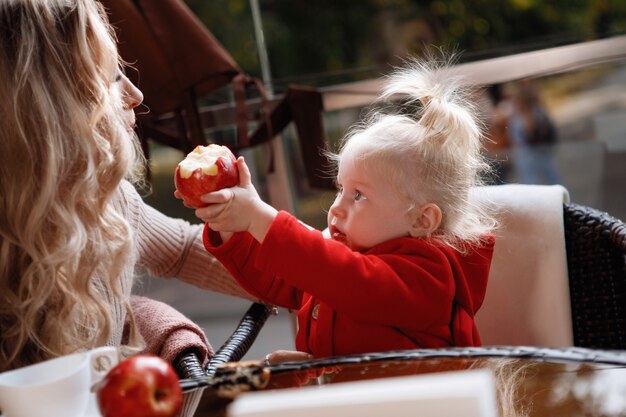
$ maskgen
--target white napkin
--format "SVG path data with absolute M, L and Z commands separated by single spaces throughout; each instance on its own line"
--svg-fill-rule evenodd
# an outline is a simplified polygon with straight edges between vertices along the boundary
M 520 345 L 550 347 L 572 346 L 573 340 L 563 217 L 563 203 L 569 201 L 568 191 L 562 186 L 508 184 L 504 185 L 482 187 L 476 190 L 475 198 L 486 199 L 494 204 L 501 227 L 496 233 L 496 242 L 485 301 L 475 317 L 483 345 Z
M 425 416 L 454 417 L 461 415 L 465 417 L 494 417 L 498 415 L 496 397 L 496 383 L 493 373 L 487 369 L 470 370 L 434 373 L 422 375 L 401 376 L 286 389 L 250 392 L 240 395 L 227 408 L 227 417 L 304 417 L 322 415 L 326 417 L 377 417 L 386 415 L 400 417 L 421 415 Z

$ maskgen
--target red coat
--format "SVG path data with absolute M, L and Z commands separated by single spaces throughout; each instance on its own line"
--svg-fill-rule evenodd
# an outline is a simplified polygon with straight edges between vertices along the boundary
M 288 213 L 279 212 L 261 245 L 249 233 L 236 233 L 227 243 L 213 242 L 209 227 L 205 227 L 204 242 L 206 249 L 216 256 L 248 292 L 266 302 L 298 311 L 298 329 L 295 347 L 319 357 L 391 350 L 481 345 L 473 318 L 484 298 L 494 244 L 493 236 L 488 237 L 485 244 L 464 256 L 449 246 L 433 244 L 417 238 L 400 238 L 387 241 L 361 253 L 352 250 L 343 244 L 323 237 L 321 232 L 309 229 Z

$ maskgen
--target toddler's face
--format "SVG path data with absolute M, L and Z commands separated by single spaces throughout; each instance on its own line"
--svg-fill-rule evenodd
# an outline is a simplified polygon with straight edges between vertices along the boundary
M 401 198 L 381 169 L 374 169 L 361 163 L 356 163 L 350 155 L 344 155 L 340 161 L 337 179 L 338 191 L 336 198 L 328 213 L 328 227 L 332 239 L 342 242 L 354 250 L 368 249 L 378 244 L 394 238 L 408 236 L 411 224 L 408 203 L 405 199 Z

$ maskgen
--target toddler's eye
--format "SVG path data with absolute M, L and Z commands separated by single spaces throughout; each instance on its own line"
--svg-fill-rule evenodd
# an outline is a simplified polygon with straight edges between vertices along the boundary
M 367 198 L 358 190 L 356 190 L 355 193 L 354 199 L 357 201 L 363 200 Z
M 343 187 L 339 185 L 337 185 L 337 195 L 341 195 L 343 192 Z

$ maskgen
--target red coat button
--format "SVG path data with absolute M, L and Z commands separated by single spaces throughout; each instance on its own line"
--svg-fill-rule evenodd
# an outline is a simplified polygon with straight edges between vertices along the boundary
M 313 320 L 317 320 L 319 312 L 320 304 L 316 304 L 313 309 L 311 315 L 311 316 Z

